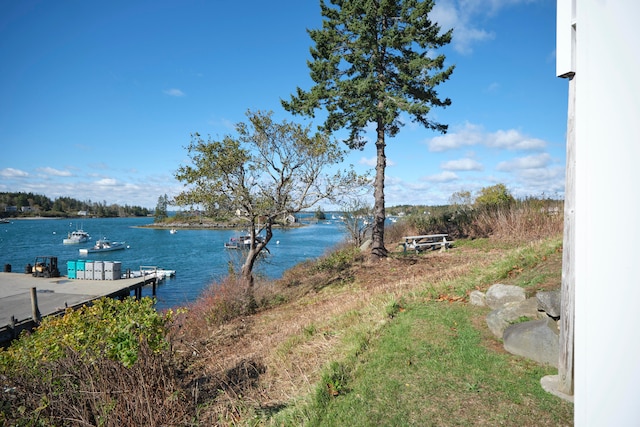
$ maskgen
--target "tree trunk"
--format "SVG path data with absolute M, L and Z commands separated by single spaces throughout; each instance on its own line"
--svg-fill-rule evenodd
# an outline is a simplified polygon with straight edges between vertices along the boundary
M 256 241 L 255 221 L 252 217 L 249 228 L 250 246 L 244 263 L 241 270 L 241 279 L 244 285 L 249 289 L 253 288 L 254 281 L 252 273 L 259 252 L 256 247 L 255 241 Z
M 257 258 L 262 250 L 268 250 L 266 247 L 273 235 L 272 228 L 273 223 L 270 218 L 269 221 L 264 227 L 266 235 L 264 241 L 261 243 L 256 244 L 256 239 L 257 235 L 254 222 L 253 221 L 249 232 L 251 237 L 251 244 L 244 263 L 241 270 L 241 278 L 243 282 L 248 288 L 253 288 L 254 280 L 252 273 Z
M 377 133 L 377 138 L 376 145 L 377 155 L 376 174 L 374 184 L 374 222 L 372 232 L 372 249 L 371 253 L 373 257 L 380 258 L 386 257 L 388 253 L 384 245 L 384 228 L 386 216 L 385 210 L 384 187 L 386 162 L 385 147 L 385 141 L 384 128 L 382 124 L 378 122 Z
M 246 258 L 241 270 L 241 280 L 248 288 L 252 288 L 254 283 L 254 279 L 252 273 L 254 264 L 258 254 L 256 250 L 252 248 L 249 251 Z

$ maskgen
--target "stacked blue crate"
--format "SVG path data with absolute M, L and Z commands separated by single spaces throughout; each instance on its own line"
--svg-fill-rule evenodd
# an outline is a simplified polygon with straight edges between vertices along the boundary
M 70 279 L 76 279 L 76 261 L 67 261 L 67 278 Z
M 85 278 L 85 269 L 86 261 L 84 260 L 77 260 L 76 263 L 76 278 L 79 279 L 84 280 Z

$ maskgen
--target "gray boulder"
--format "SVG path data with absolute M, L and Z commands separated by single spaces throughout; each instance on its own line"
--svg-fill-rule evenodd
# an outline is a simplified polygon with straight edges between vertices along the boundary
M 485 294 L 479 290 L 475 290 L 469 293 L 470 304 L 476 306 L 485 306 Z
M 487 291 L 485 298 L 486 305 L 493 309 L 497 309 L 507 303 L 524 301 L 526 297 L 524 289 L 520 287 L 512 285 L 494 284 Z
M 506 328 L 518 320 L 522 317 L 526 317 L 534 319 L 538 318 L 538 304 L 536 298 L 530 298 L 519 302 L 510 302 L 495 310 L 494 310 L 487 315 L 486 320 L 487 325 L 496 338 L 503 338 L 503 334 Z
M 561 314 L 561 290 L 556 290 L 554 291 L 541 291 L 537 292 L 536 297 L 538 301 L 538 310 L 546 312 L 548 316 L 549 316 L 555 319 L 559 319 Z
M 556 323 L 552 318 L 546 318 L 548 319 L 525 322 L 511 325 L 505 329 L 503 336 L 505 350 L 513 354 L 525 357 L 543 364 L 548 364 L 557 368 L 558 367 L 559 347 L 559 335 Z
M 371 239 L 367 239 L 360 247 L 360 251 L 362 252 L 366 252 L 370 250 L 372 244 L 372 240 Z

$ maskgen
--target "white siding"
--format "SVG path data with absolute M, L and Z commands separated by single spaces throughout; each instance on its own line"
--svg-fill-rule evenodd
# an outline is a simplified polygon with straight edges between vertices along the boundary
M 640 0 L 576 0 L 576 47 L 575 52 L 576 98 L 575 123 L 576 147 L 576 217 L 575 356 L 575 426 L 640 426 L 640 226 L 637 215 L 640 203 L 640 78 Z
M 566 77 L 575 73 L 575 32 L 576 28 L 575 4 L 576 0 L 557 0 L 556 42 L 556 74 L 560 77 Z

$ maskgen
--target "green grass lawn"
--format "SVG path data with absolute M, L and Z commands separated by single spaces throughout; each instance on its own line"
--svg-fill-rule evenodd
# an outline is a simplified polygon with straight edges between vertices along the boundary
M 340 384 L 327 386 L 327 397 L 316 399 L 312 425 L 325 426 L 443 426 L 511 425 L 515 426 L 538 425 L 560 426 L 573 424 L 573 406 L 543 391 L 539 382 L 544 375 L 555 373 L 555 369 L 542 367 L 538 364 L 493 351 L 483 346 L 481 335 L 469 319 L 474 310 L 465 304 L 426 302 L 412 304 L 396 316 L 355 362 L 347 368 L 334 364 L 329 376 L 338 377 Z

